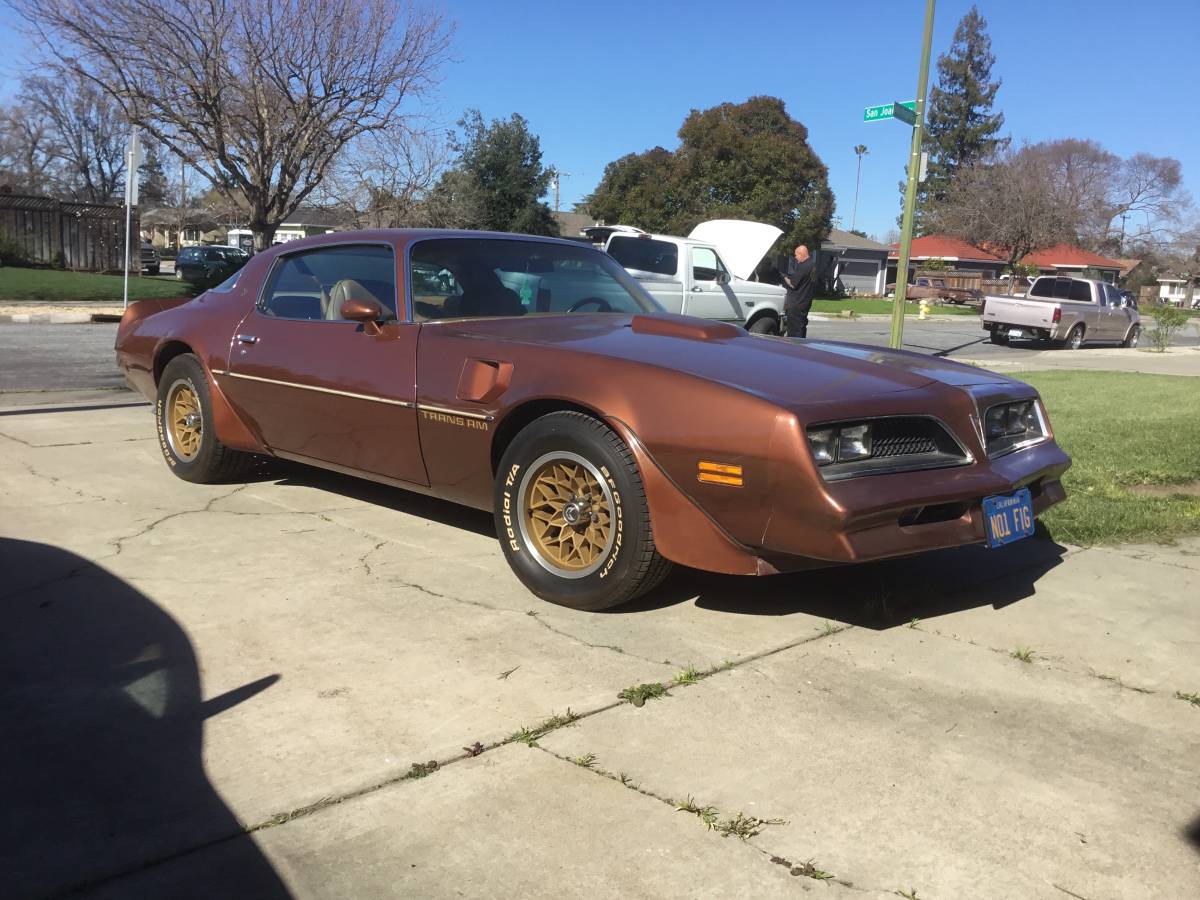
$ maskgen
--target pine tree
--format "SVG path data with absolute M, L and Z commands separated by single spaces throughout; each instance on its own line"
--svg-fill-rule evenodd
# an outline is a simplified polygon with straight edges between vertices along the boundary
M 931 92 L 926 120 L 925 148 L 929 155 L 927 179 L 918 185 L 914 227 L 917 234 L 923 234 L 932 207 L 945 200 L 950 184 L 956 173 L 990 157 L 1007 146 L 1010 139 L 998 135 L 1004 124 L 1004 114 L 992 110 L 1002 80 L 990 77 L 995 58 L 991 51 L 991 39 L 986 30 L 986 21 L 973 6 L 957 25 L 950 51 L 938 58 L 938 82 Z

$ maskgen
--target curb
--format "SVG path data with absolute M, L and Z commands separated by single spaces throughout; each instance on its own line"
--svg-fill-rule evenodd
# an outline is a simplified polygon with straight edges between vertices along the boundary
M 119 314 L 96 313 L 92 314 L 84 313 L 40 313 L 36 314 L 10 314 L 0 315 L 0 324 L 77 324 L 110 323 L 119 322 L 121 318 Z

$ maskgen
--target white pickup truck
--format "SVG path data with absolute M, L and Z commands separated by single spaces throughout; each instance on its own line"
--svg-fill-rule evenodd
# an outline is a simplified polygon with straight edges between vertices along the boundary
M 1023 298 L 991 295 L 985 296 L 982 312 L 982 324 L 994 344 L 1006 344 L 1013 338 L 1031 338 L 1050 342 L 1057 346 L 1078 349 L 1085 342 L 1113 342 L 1125 347 L 1136 347 L 1140 334 L 1140 319 L 1138 311 L 1115 286 L 1102 281 L 1053 275 L 1037 277 Z
M 779 228 L 761 223 L 735 220 L 715 220 L 699 224 L 687 238 L 641 233 L 613 232 L 604 247 L 667 311 L 739 324 L 754 333 L 780 334 L 785 291 L 781 286 L 750 280 L 755 268 L 782 233 Z

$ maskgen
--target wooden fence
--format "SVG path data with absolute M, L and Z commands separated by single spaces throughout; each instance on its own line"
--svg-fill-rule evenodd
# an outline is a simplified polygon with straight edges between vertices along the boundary
M 16 245 L 31 262 L 65 267 L 73 270 L 118 271 L 123 268 L 125 209 L 124 205 L 65 201 L 42 197 L 0 193 L 0 240 Z M 139 218 L 136 208 L 131 217 L 132 252 L 131 266 L 140 265 Z

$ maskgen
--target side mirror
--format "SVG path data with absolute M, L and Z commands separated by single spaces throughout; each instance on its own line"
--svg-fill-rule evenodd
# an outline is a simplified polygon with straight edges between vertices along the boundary
M 379 324 L 386 318 L 380 303 L 373 299 L 362 299 L 352 298 L 344 300 L 340 307 L 339 312 L 342 319 L 364 323 L 364 332 L 371 335 L 380 334 Z
M 731 277 L 728 272 L 718 272 L 714 281 L 719 285 L 726 285 L 730 283 Z

